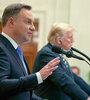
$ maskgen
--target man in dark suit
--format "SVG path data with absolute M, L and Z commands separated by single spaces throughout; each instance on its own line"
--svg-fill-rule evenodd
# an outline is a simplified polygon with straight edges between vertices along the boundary
M 72 72 L 69 65 L 67 61 L 63 56 L 62 54 L 59 54 L 52 51 L 52 46 L 54 45 L 62 48 L 67 51 L 68 50 L 72 47 L 72 43 L 74 42 L 73 35 L 73 30 L 72 26 L 71 26 L 67 24 L 61 23 L 57 23 L 53 25 L 50 31 L 48 38 L 48 44 L 43 47 L 37 54 L 37 56 L 36 56 L 33 68 L 33 73 L 38 71 L 39 70 L 46 64 L 51 60 L 56 57 L 60 57 L 60 63 L 58 65 L 59 67 L 41 84 L 40 84 L 39 88 L 35 90 L 35 93 L 43 98 L 47 98 L 49 100 L 90 100 L 90 86 L 86 83 L 82 79 Z
M 29 40 L 35 28 L 33 24 L 33 16 L 31 10 L 31 6 L 26 5 L 22 4 L 12 4 L 7 7 L 6 7 L 2 17 L 2 25 L 3 27 L 2 32 L 0 35 L 0 100 L 42 100 L 41 98 L 32 93 L 33 88 L 34 89 L 45 80 L 48 76 L 52 74 L 52 70 L 53 71 L 59 67 L 53 67 L 55 66 L 60 62 L 59 57 L 56 58 L 51 61 L 41 69 L 41 70 L 34 74 L 30 74 L 30 71 L 27 63 L 23 55 L 20 46 L 19 48 L 19 44 L 20 44 Z

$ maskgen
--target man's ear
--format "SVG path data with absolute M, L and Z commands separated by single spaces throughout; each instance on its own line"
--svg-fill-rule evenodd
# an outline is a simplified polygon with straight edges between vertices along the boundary
M 62 40 L 60 40 L 59 41 L 62 45 Z
M 14 25 L 14 21 L 15 22 L 13 18 L 12 17 L 8 19 L 8 24 L 10 28 L 11 26 L 11 29 Z
M 56 43 L 60 45 L 61 43 L 62 45 L 62 41 L 60 37 L 56 37 Z

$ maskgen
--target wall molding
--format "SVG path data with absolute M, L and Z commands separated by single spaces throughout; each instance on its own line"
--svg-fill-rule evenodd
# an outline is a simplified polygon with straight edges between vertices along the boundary
M 46 40 L 45 42 L 46 34 L 46 24 L 47 18 L 47 14 L 45 10 L 34 10 L 32 11 L 35 19 L 36 17 L 39 21 L 39 37 L 38 41 L 39 39 L 38 46 L 38 50 L 42 48 L 43 45 L 45 45 Z

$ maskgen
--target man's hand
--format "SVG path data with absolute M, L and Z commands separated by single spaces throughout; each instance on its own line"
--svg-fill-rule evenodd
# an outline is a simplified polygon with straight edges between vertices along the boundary
M 52 74 L 52 72 L 58 68 L 59 67 L 54 65 L 56 65 L 61 61 L 59 59 L 61 58 L 57 57 L 56 58 L 52 60 L 39 71 L 40 74 L 42 78 L 42 80 L 45 80 L 48 76 Z
M 89 96 L 87 100 L 90 100 L 90 98 Z

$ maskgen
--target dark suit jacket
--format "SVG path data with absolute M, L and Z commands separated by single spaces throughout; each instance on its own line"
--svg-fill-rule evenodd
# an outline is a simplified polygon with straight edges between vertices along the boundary
M 38 83 L 37 79 L 36 74 L 34 74 L 30 75 L 30 71 L 27 63 L 25 59 L 24 57 L 24 59 L 26 66 L 28 70 L 28 74 L 29 74 L 28 76 L 25 72 L 25 70 L 21 61 L 19 57 L 17 52 L 12 45 L 4 36 L 0 35 L 0 100 L 33 100 L 29 98 L 33 97 L 30 95 L 32 95 L 32 91 L 38 84 Z M 36 100 L 42 100 L 40 99 L 33 99 Z
M 43 97 L 44 98 L 48 98 L 48 100 L 86 100 L 90 94 L 90 86 L 86 83 L 79 77 L 72 72 L 68 63 L 62 56 L 63 55 L 60 55 L 56 53 L 52 52 L 52 45 L 49 43 L 41 49 L 37 54 L 34 64 L 33 69 L 33 73 L 38 71 L 39 70 L 51 60 L 58 56 L 60 57 L 60 63 L 58 64 L 59 68 L 54 71 L 53 74 L 48 77 L 39 87 L 39 89 L 35 90 L 35 93 L 39 96 Z

